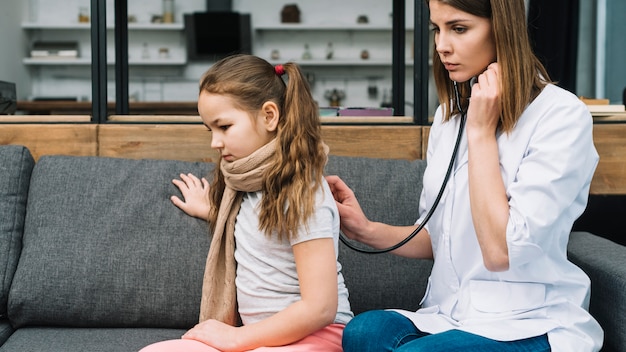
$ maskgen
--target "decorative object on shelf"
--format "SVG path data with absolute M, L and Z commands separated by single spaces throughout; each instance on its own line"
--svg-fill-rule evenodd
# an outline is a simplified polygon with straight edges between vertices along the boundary
M 165 47 L 160 47 L 158 51 L 159 55 L 159 58 L 163 59 L 167 59 L 170 57 L 169 52 L 169 48 Z
M 311 52 L 308 44 L 304 44 L 304 51 L 302 55 L 302 59 L 304 60 L 308 60 L 312 59 L 312 54 Z
M 90 21 L 90 19 L 89 8 L 85 7 L 86 6 L 81 6 L 80 8 L 79 6 L 78 21 L 80 23 L 89 23 Z
M 162 6 L 163 5 L 162 19 L 163 23 L 173 23 L 174 21 L 174 0 L 163 0 Z
M 369 22 L 368 16 L 366 15 L 359 15 L 357 18 L 357 23 L 360 24 L 368 24 Z
M 128 23 L 137 23 L 137 17 L 135 15 L 129 14 L 128 17 Z
M 369 59 L 370 55 L 369 56 L 369 51 L 365 49 L 361 51 L 360 56 L 361 59 L 365 60 Z
M 270 54 L 271 59 L 274 60 L 279 60 L 280 58 L 280 53 L 278 49 L 273 49 Z
M 150 59 L 150 52 L 148 47 L 148 43 L 144 42 L 142 47 L 141 58 L 142 59 L 147 60 L 145 59 Z
M 341 90 L 339 90 L 335 88 L 335 89 L 331 90 L 327 90 L 324 94 L 325 98 L 329 100 L 329 106 L 333 107 L 337 107 L 341 106 L 341 100 L 346 97 L 345 96 L 345 92 Z
M 330 60 L 331 59 L 333 58 L 334 52 L 333 46 L 332 42 L 328 42 L 326 50 L 326 59 Z
M 66 59 L 71 58 L 73 59 L 78 57 L 78 42 L 49 42 L 37 41 L 33 43 L 30 54 L 32 58 L 64 58 Z
M 298 4 L 287 4 L 283 6 L 281 13 L 281 22 L 284 23 L 300 23 L 300 11 L 297 5 Z
M 152 15 L 151 19 L 151 23 L 154 24 L 163 23 L 163 16 L 161 15 Z

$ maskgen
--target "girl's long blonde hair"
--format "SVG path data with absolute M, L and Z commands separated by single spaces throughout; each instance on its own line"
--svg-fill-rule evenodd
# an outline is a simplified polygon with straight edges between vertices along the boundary
M 294 238 L 297 234 L 298 226 L 305 225 L 315 209 L 315 193 L 321 185 L 324 169 L 327 158 L 322 138 L 318 107 L 312 96 L 309 85 L 299 67 L 294 63 L 286 63 L 283 68 L 287 77 L 286 84 L 280 75 L 280 71 L 263 59 L 250 55 L 235 55 L 223 59 L 214 64 L 203 76 L 200 83 L 200 91 L 231 96 L 240 109 L 248 111 L 252 119 L 267 101 L 275 102 L 279 109 L 279 119 L 277 130 L 278 147 L 272 164 L 265 173 L 262 190 L 263 194 L 259 219 L 260 229 L 269 236 L 275 230 L 280 238 Z M 211 209 L 209 216 L 210 223 L 214 224 L 225 187 L 224 178 L 218 167 L 215 173 L 210 191 Z
M 497 60 L 500 67 L 500 80 L 502 89 L 500 126 L 504 132 L 510 132 L 514 127 L 526 107 L 541 91 L 550 80 L 547 71 L 532 51 L 526 25 L 525 7 L 524 0 L 426 0 L 427 5 L 432 1 L 438 1 L 473 15 L 490 19 L 496 48 Z M 448 72 L 443 65 L 440 59 L 435 45 L 433 53 L 433 73 L 436 84 L 439 101 L 443 108 L 445 121 L 449 120 L 453 114 L 459 113 L 458 109 L 452 104 L 454 96 L 454 87 Z M 465 112 L 469 104 L 470 88 L 468 84 L 460 84 L 459 89 L 460 94 L 463 98 L 461 104 Z

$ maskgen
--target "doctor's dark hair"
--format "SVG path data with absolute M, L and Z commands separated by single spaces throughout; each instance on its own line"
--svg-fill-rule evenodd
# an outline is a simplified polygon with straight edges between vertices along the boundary
M 435 1 L 445 4 L 472 15 L 489 19 L 491 23 L 492 33 L 495 45 L 497 58 L 500 68 L 500 80 L 502 92 L 500 124 L 503 131 L 510 132 L 513 128 L 526 107 L 541 91 L 550 80 L 549 76 L 545 68 L 533 52 L 527 30 L 525 5 L 524 0 L 426 0 L 426 4 Z M 458 113 L 457 109 L 452 103 L 454 96 L 454 88 L 448 72 L 443 65 L 439 57 L 435 43 L 433 54 L 433 72 L 440 104 L 444 107 L 444 120 L 450 119 L 452 115 Z M 468 84 L 463 84 L 459 86 L 461 97 L 470 97 L 470 88 Z M 468 99 L 462 99 L 462 106 L 465 111 L 469 103 Z
M 215 63 L 202 77 L 200 83 L 200 92 L 229 96 L 237 108 L 247 112 L 253 121 L 265 102 L 273 102 L 278 106 L 279 116 L 277 131 L 278 146 L 272 163 L 263 176 L 262 197 L 259 220 L 260 228 L 269 236 L 274 229 L 278 234 L 279 238 L 296 236 L 299 225 L 304 225 L 313 212 L 315 205 L 315 193 L 321 185 L 324 168 L 327 158 L 324 144 L 322 140 L 318 106 L 312 96 L 309 85 L 298 65 L 290 63 L 275 67 L 263 59 L 255 56 L 242 54 L 227 57 Z M 217 167 L 210 190 L 211 210 L 208 221 L 214 226 L 225 185 L 223 175 Z M 286 76 L 286 81 L 281 77 Z

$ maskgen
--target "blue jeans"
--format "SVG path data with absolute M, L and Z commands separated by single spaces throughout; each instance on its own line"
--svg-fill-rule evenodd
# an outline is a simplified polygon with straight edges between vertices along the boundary
M 396 312 L 390 311 L 377 310 L 362 313 L 358 315 L 348 323 L 344 330 L 342 343 L 344 352 L 381 352 L 385 351 L 404 352 L 414 352 L 427 351 L 431 352 L 458 351 L 487 352 L 542 352 L 551 350 L 546 334 L 540 336 L 514 341 L 497 341 L 459 330 L 452 330 L 436 334 L 425 333 L 417 329 L 409 319 Z

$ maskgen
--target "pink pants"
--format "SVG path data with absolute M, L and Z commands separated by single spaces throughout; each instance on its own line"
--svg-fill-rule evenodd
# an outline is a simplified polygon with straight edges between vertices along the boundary
M 340 324 L 332 324 L 290 345 L 274 347 L 261 347 L 250 351 L 256 352 L 342 352 L 342 348 L 341 344 L 344 325 Z M 152 344 L 143 348 L 138 352 L 176 352 L 180 351 L 191 352 L 218 352 L 220 351 L 203 343 L 195 340 L 182 339 L 164 341 Z

